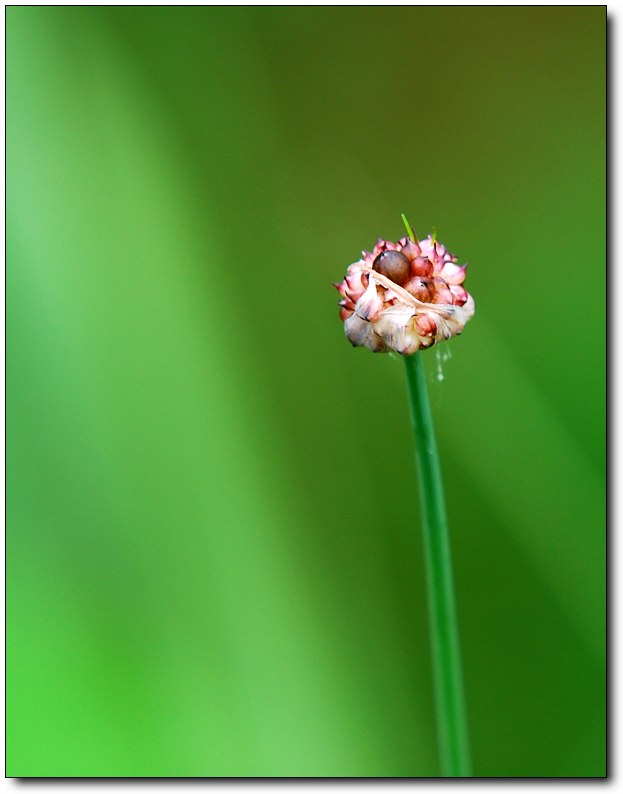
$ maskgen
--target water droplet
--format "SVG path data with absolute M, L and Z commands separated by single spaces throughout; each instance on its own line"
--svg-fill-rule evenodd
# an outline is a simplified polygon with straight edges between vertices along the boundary
M 436 380 L 440 382 L 444 380 L 443 364 L 446 359 L 445 354 L 437 347 L 435 352 L 437 365 L 436 370 Z
M 451 350 L 445 345 L 440 348 L 438 345 L 435 349 L 436 363 L 436 368 L 435 379 L 440 382 L 445 379 L 444 366 L 452 356 Z

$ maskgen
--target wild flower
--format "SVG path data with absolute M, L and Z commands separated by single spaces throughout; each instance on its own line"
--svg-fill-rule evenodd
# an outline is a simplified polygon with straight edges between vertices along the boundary
M 379 238 L 372 251 L 363 251 L 361 259 L 350 265 L 343 281 L 334 285 L 342 297 L 339 303 L 346 336 L 354 346 L 366 346 L 374 352 L 394 351 L 408 357 L 421 348 L 427 348 L 461 333 L 467 321 L 473 316 L 475 308 L 473 297 L 463 287 L 467 265 L 459 266 L 457 257 L 450 253 L 432 234 L 422 240 L 403 238 L 394 243 Z

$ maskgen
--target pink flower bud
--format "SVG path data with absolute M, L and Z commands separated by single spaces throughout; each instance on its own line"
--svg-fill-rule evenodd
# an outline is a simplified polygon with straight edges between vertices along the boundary
M 438 275 L 451 285 L 457 285 L 462 284 L 465 279 L 466 273 L 465 267 L 460 267 L 447 260 L 439 271 Z
M 427 257 L 421 256 L 416 256 L 412 262 L 412 271 L 414 275 L 423 276 L 431 276 L 433 273 L 433 264 Z
M 461 286 L 451 285 L 450 290 L 454 298 L 453 303 L 460 306 L 464 305 L 467 301 L 468 295 L 467 291 Z
M 423 312 L 415 317 L 415 325 L 420 336 L 425 337 L 434 337 L 437 333 L 437 324 L 432 316 Z

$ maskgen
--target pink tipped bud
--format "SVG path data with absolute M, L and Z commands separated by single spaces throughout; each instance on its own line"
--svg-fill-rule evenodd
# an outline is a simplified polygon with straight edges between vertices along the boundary
M 468 294 L 466 290 L 461 286 L 454 285 L 449 288 L 454 298 L 454 302 L 456 305 L 463 306 L 466 302 L 468 298 Z
M 445 261 L 438 273 L 439 277 L 451 285 L 461 285 L 465 279 L 466 274 L 465 267 L 458 266 L 449 261 Z
M 418 314 L 415 319 L 415 323 L 418 333 L 423 337 L 434 337 L 437 333 L 437 324 L 432 316 L 425 313 Z
M 360 269 L 354 269 L 352 265 L 349 273 L 345 278 L 345 282 L 348 296 L 355 300 L 363 294 L 367 286 L 367 279 Z
M 412 264 L 412 271 L 413 275 L 429 277 L 433 275 L 433 264 L 427 257 L 421 256 L 414 257 Z
M 454 303 L 453 295 L 449 287 L 443 282 L 437 283 L 435 289 L 431 303 L 438 304 L 444 304 L 448 305 Z
M 434 292 L 433 282 L 428 278 L 420 276 L 415 276 L 406 283 L 404 287 L 408 292 L 420 301 L 426 303 L 432 302 L 432 299 Z

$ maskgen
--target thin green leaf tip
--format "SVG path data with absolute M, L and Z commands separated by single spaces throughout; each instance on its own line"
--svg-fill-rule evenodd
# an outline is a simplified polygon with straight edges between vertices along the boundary
M 431 238 L 433 243 L 435 243 L 437 239 L 437 233 L 436 226 L 435 228 L 433 225 Z
M 401 216 L 406 229 L 410 238 L 414 243 L 418 242 L 416 237 L 404 213 L 401 213 Z

